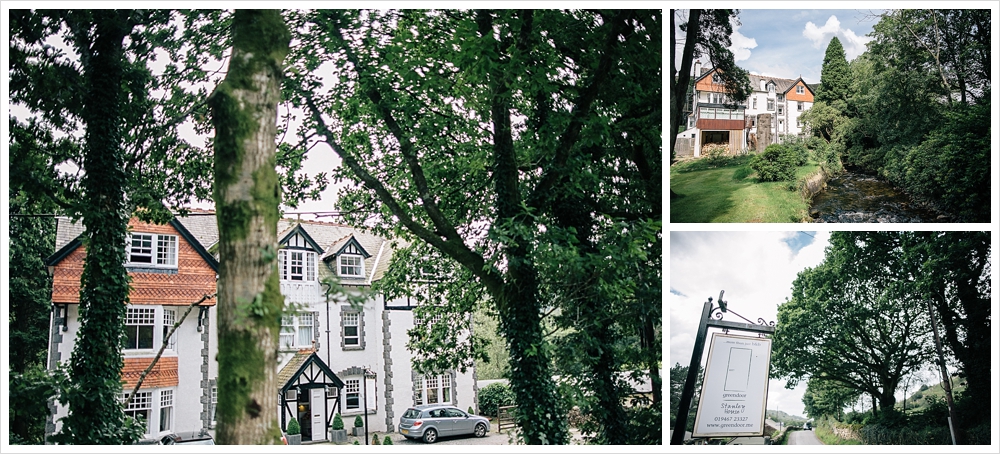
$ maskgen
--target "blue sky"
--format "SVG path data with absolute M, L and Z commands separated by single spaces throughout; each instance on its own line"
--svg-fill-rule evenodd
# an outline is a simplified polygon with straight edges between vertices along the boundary
M 731 38 L 734 45 L 730 48 L 734 53 L 737 64 L 752 73 L 790 79 L 801 77 L 809 84 L 818 84 L 826 48 L 831 38 L 836 35 L 844 47 L 849 62 L 865 50 L 865 45 L 871 38 L 867 37 L 877 22 L 877 15 L 883 10 L 854 9 L 832 10 L 754 9 L 742 9 L 739 15 L 741 25 L 735 28 Z M 709 65 L 707 58 L 702 57 L 702 64 Z M 682 20 L 686 20 L 686 13 L 682 13 Z
M 822 64 L 827 45 L 833 36 L 838 37 L 844 47 L 849 61 L 861 54 L 870 38 L 865 36 L 871 32 L 881 10 L 777 10 L 743 9 L 739 15 L 741 25 L 734 29 L 732 49 L 736 57 L 737 64 L 753 73 L 791 79 L 801 76 L 809 84 L 819 83 Z

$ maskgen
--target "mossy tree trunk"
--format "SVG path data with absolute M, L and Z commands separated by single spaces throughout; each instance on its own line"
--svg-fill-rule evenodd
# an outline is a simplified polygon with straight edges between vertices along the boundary
M 233 20 L 233 50 L 226 79 L 217 87 L 210 100 L 215 130 L 215 180 L 214 197 L 218 213 L 220 265 L 218 287 L 219 321 L 219 395 L 217 440 L 222 444 L 279 444 L 281 436 L 275 405 L 277 401 L 276 354 L 283 302 L 276 269 L 277 225 L 280 188 L 275 167 L 275 145 L 277 106 L 281 96 L 280 87 L 283 60 L 288 51 L 290 35 L 279 10 L 236 10 Z

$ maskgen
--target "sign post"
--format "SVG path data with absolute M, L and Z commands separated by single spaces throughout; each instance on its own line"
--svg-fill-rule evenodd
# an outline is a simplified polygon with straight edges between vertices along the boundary
M 730 335 L 715 333 L 712 338 L 702 391 L 692 437 L 717 437 L 762 436 L 764 432 L 764 423 L 768 386 L 768 378 L 771 347 L 771 339 L 765 338 Z
M 768 324 L 760 317 L 757 324 L 726 321 L 722 320 L 723 314 L 727 312 L 728 303 L 723 300 L 724 291 L 720 291 L 718 306 L 713 306 L 711 297 L 705 302 L 693 350 L 687 377 L 684 388 L 680 397 L 678 410 L 671 439 L 671 445 L 683 445 L 684 434 L 687 423 L 690 406 L 701 361 L 708 328 L 711 327 L 722 328 L 726 330 L 733 329 L 758 333 L 762 335 L 774 333 L 775 329 L 773 321 Z M 751 321 L 732 311 L 728 311 L 748 322 Z

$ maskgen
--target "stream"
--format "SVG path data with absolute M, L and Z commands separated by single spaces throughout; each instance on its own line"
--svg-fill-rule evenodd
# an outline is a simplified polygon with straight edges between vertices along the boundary
M 949 222 L 949 218 L 942 216 L 926 204 L 915 201 L 903 191 L 876 177 L 848 169 L 845 173 L 828 181 L 826 189 L 814 196 L 810 214 L 815 222 L 862 223 L 905 223 L 928 222 Z

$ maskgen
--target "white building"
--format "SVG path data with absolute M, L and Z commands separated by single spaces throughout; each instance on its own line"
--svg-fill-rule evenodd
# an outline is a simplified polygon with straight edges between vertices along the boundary
M 283 317 L 280 338 L 276 408 L 283 429 L 292 417 L 299 419 L 303 441 L 327 440 L 334 415 L 339 413 L 348 429 L 366 411 L 370 431 L 394 432 L 400 416 L 412 405 L 431 403 L 450 403 L 460 408 L 477 407 L 474 372 L 443 371 L 429 375 L 417 375 L 411 366 L 407 331 L 413 327 L 415 300 L 405 297 L 387 301 L 382 294 L 370 293 L 371 285 L 384 276 L 393 252 L 388 240 L 345 225 L 282 219 L 278 224 L 280 287 L 294 313 Z M 134 282 L 126 330 L 135 330 L 135 345 L 125 348 L 126 366 L 122 377 L 130 384 L 123 392 L 131 391 L 137 372 L 149 364 L 161 344 L 167 329 L 200 294 L 214 294 L 217 260 L 210 254 L 219 238 L 214 214 L 198 212 L 162 227 L 131 221 L 134 240 L 129 249 L 141 263 L 128 266 Z M 215 428 L 217 334 L 214 298 L 186 318 L 128 411 L 146 418 L 148 439 L 171 433 Z M 52 333 L 49 366 L 68 361 L 79 326 L 77 305 L 84 250 L 79 244 L 80 225 L 59 219 L 56 252 L 48 261 L 54 275 Z M 350 291 L 366 293 L 363 304 L 355 307 L 332 294 L 328 300 L 323 280 L 329 276 Z M 53 404 L 53 418 L 46 433 L 54 433 L 67 409 Z M 149 264 L 166 256 L 164 264 Z
M 786 135 L 801 136 L 804 132 L 800 116 L 812 106 L 814 101 L 813 89 L 800 78 L 794 80 L 751 74 L 749 78 L 753 90 L 749 98 L 732 106 L 726 96 L 722 82 L 715 69 L 700 68 L 700 62 L 696 62 L 695 69 L 694 91 L 690 114 L 687 118 L 687 129 L 678 134 L 678 155 L 700 156 L 704 147 L 711 144 L 726 145 L 729 155 L 748 150 L 761 149 L 768 144 L 777 142 Z M 771 117 L 762 121 L 762 115 Z M 767 127 L 766 132 L 760 128 Z

